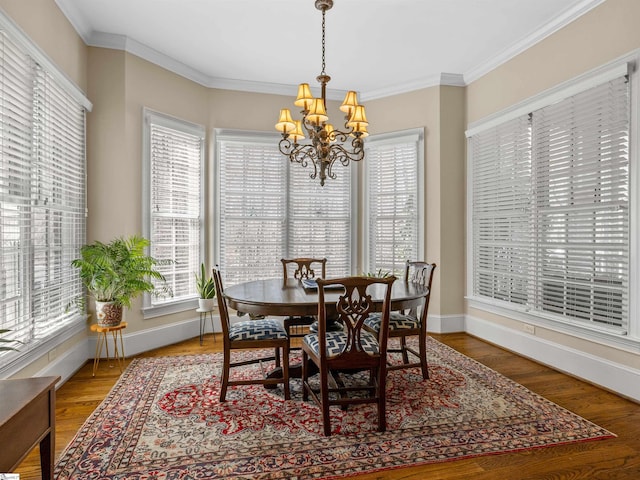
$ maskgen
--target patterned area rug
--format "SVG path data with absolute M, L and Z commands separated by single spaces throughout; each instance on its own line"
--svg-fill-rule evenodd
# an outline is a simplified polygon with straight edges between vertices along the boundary
M 377 433 L 375 405 L 351 406 L 346 412 L 337 408 L 332 411 L 332 437 L 323 437 L 320 412 L 313 403 L 301 401 L 299 379 L 292 382 L 292 401 L 284 401 L 281 389 L 265 390 L 262 386 L 234 387 L 229 390 L 226 404 L 218 401 L 221 354 L 134 359 L 105 400 L 90 417 L 63 453 L 55 469 L 56 479 L 148 480 L 189 479 L 290 479 L 335 478 L 382 470 L 610 437 L 611 433 L 535 394 L 494 371 L 434 340 L 429 338 L 430 380 L 423 381 L 417 369 L 389 372 L 387 391 L 387 433 Z M 235 376 L 259 375 L 260 365 L 256 364 L 235 370 Z M 273 364 L 261 364 L 267 372 Z

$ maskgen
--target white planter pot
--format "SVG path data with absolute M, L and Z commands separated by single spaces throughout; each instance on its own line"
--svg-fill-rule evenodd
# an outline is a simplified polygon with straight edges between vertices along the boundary
M 198 309 L 202 311 L 210 311 L 214 309 L 214 304 L 215 298 L 209 299 L 204 299 L 200 298 L 199 300 L 198 298 L 199 305 Z
M 114 302 L 105 302 L 95 301 L 97 322 L 99 326 L 108 327 L 116 326 L 121 323 L 123 314 L 123 309 L 122 305 L 117 304 Z

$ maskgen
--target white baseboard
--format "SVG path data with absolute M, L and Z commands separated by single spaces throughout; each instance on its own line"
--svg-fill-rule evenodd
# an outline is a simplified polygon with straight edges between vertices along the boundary
M 199 332 L 200 318 L 196 317 L 182 322 L 152 328 L 139 332 L 123 333 L 123 339 L 125 354 L 128 357 L 150 350 L 172 344 L 198 336 Z M 91 336 L 79 342 L 35 374 L 34 376 L 60 376 L 61 380 L 56 387 L 58 388 L 73 375 L 89 360 L 93 360 L 96 350 L 97 336 Z M 214 328 L 217 333 L 221 330 L 219 316 L 214 315 Z M 205 333 L 211 333 L 211 320 L 207 317 L 205 324 Z M 110 334 L 108 337 L 110 354 L 113 355 L 113 342 Z M 102 358 L 106 358 L 106 352 L 102 351 Z
M 466 316 L 466 332 L 472 335 L 534 360 L 551 368 L 585 380 L 640 403 L 640 370 L 636 369 L 543 339 L 527 333 L 512 329 L 481 319 L 471 316 Z
M 57 389 L 76 373 L 86 362 L 92 356 L 88 347 L 88 342 L 85 340 L 79 342 L 52 361 L 35 375 L 39 377 L 44 376 L 60 376 L 61 380 L 56 386 Z
M 463 314 L 457 315 L 433 315 L 429 314 L 427 321 L 427 329 L 429 332 L 442 334 L 448 333 L 465 332 L 465 317 Z

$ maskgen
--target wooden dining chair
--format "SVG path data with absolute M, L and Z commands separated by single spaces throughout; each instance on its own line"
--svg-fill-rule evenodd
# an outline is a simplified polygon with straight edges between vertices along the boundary
M 429 263 L 422 261 L 412 261 L 406 260 L 404 282 L 413 283 L 426 288 L 426 293 L 421 304 L 408 310 L 397 312 L 391 312 L 389 322 L 389 338 L 400 338 L 400 348 L 388 348 L 388 352 L 402 353 L 402 364 L 388 365 L 387 370 L 391 370 L 420 367 L 422 375 L 425 380 L 429 378 L 426 347 L 427 327 L 427 318 L 433 275 L 436 267 L 436 263 Z M 366 327 L 374 332 L 378 332 L 381 327 L 381 318 L 379 314 L 373 314 L 365 322 Z M 418 336 L 418 351 L 407 345 L 407 337 Z
M 327 258 L 320 258 L 301 257 L 289 259 L 281 259 L 283 270 L 283 285 L 286 285 L 288 279 L 293 278 L 298 280 L 307 279 L 314 279 L 317 277 L 316 270 L 320 267 L 319 278 L 326 278 L 326 268 Z M 315 322 L 315 316 L 290 316 L 284 319 L 285 329 L 290 338 L 303 337 L 308 333 L 307 327 Z
M 213 274 L 217 295 L 217 299 L 223 334 L 223 351 L 224 355 L 220 396 L 220 402 L 224 402 L 226 398 L 226 393 L 229 386 L 256 384 L 270 385 L 283 384 L 284 396 L 286 400 L 290 399 L 289 378 L 289 340 L 286 332 L 280 321 L 273 319 L 267 319 L 251 320 L 230 324 L 228 308 L 225 298 L 220 270 L 214 267 Z M 275 348 L 278 352 L 282 349 L 282 376 L 274 378 L 267 377 L 239 380 L 230 380 L 230 369 L 234 367 L 267 360 L 273 360 L 274 357 L 231 363 L 231 355 L 233 350 L 261 349 L 262 348 Z
M 310 395 L 322 411 L 324 436 L 331 436 L 330 413 L 330 406 L 338 405 L 344 408 L 350 404 L 376 403 L 378 411 L 378 431 L 386 431 L 386 402 L 385 398 L 386 372 L 386 352 L 390 309 L 391 287 L 395 277 L 378 278 L 374 277 L 347 277 L 329 280 L 318 279 L 318 332 L 305 335 L 302 344 L 303 357 L 302 368 L 303 400 L 308 400 Z M 328 311 L 325 302 L 325 290 L 337 285 L 342 285 L 344 290 L 335 306 L 337 317 L 342 321 L 344 328 L 340 331 L 327 331 Z M 384 292 L 380 320 L 382 328 L 375 334 L 363 328 L 365 321 L 373 311 L 375 305 L 367 288 L 381 284 Z M 345 373 L 363 370 L 368 371 L 367 382 L 345 384 L 340 376 Z M 319 370 L 320 392 L 316 393 L 309 382 L 311 370 L 309 362 L 313 363 Z M 367 396 L 348 396 L 357 391 L 367 393 Z

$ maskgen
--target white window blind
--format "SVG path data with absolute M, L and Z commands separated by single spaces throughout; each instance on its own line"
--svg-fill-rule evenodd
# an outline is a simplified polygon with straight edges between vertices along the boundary
M 146 119 L 149 152 L 147 160 L 150 180 L 149 197 L 149 236 L 151 243 L 150 253 L 154 258 L 174 260 L 171 264 L 158 267 L 165 277 L 173 292 L 173 297 L 148 297 L 146 306 L 154 307 L 187 300 L 197 296 L 194 273 L 199 272 L 203 248 L 203 198 L 204 128 L 193 124 L 147 111 L 145 115 Z
M 368 239 L 368 271 L 373 272 L 391 272 L 400 276 L 404 275 L 405 261 L 421 259 L 420 236 L 422 206 L 421 195 L 424 183 L 419 162 L 423 148 L 422 135 L 417 133 L 398 132 L 379 137 L 379 141 L 374 137 L 367 140 L 365 167 L 366 172 Z
M 217 152 L 219 172 L 219 261 L 228 285 L 259 278 L 274 278 L 283 275 L 280 259 L 298 256 L 327 258 L 327 276 L 339 276 L 351 273 L 352 244 L 351 169 L 341 167 L 337 178 L 320 187 L 319 182 L 308 177 L 312 169 L 293 164 L 277 150 L 278 136 L 243 133 L 218 133 L 217 138 Z
M 518 304 L 527 303 L 529 270 L 533 257 L 532 243 L 533 239 L 530 204 L 532 192 L 531 177 L 531 132 L 529 116 L 527 115 L 498 126 L 490 130 L 472 137 L 473 161 L 473 248 L 474 266 L 473 275 L 475 294 Z
M 538 282 L 534 304 L 536 309 L 555 313 L 591 324 L 627 328 L 628 314 L 629 240 L 629 85 L 626 77 L 620 77 L 563 101 L 539 110 L 533 116 L 533 153 L 536 160 L 534 174 L 536 241 L 536 277 Z
M 345 167 L 339 164 L 335 166 L 337 175 L 335 179 L 327 179 L 325 185 L 321 186 L 319 180 L 310 178 L 311 166 L 304 168 L 297 164 L 293 164 L 280 154 L 280 160 L 289 166 L 289 213 L 288 218 L 289 234 L 288 238 L 289 246 L 288 258 L 300 257 L 327 258 L 326 272 L 328 278 L 345 276 L 351 273 L 352 235 L 351 168 Z
M 78 315 L 78 311 L 67 307 L 84 292 L 76 269 L 71 267 L 71 261 L 79 256 L 80 247 L 85 243 L 86 200 L 85 195 L 85 116 L 83 106 L 24 50 L 3 31 L 0 37 L 0 241 L 2 245 L 0 264 L 0 328 L 12 331 L 2 337 L 21 341 L 20 354 L 25 354 L 42 342 L 67 328 Z
M 470 140 L 472 169 L 473 295 L 517 304 L 529 311 L 564 323 L 581 325 L 616 333 L 627 333 L 629 318 L 629 159 L 630 97 L 627 76 L 618 77 L 522 116 L 473 134 Z
M 235 140 L 218 137 L 220 226 L 219 227 L 220 249 L 219 260 L 227 284 L 234 284 L 259 278 L 271 278 L 281 276 L 280 258 L 285 257 L 286 247 L 286 192 L 287 166 L 282 155 L 278 151 L 276 142 L 250 138 Z

